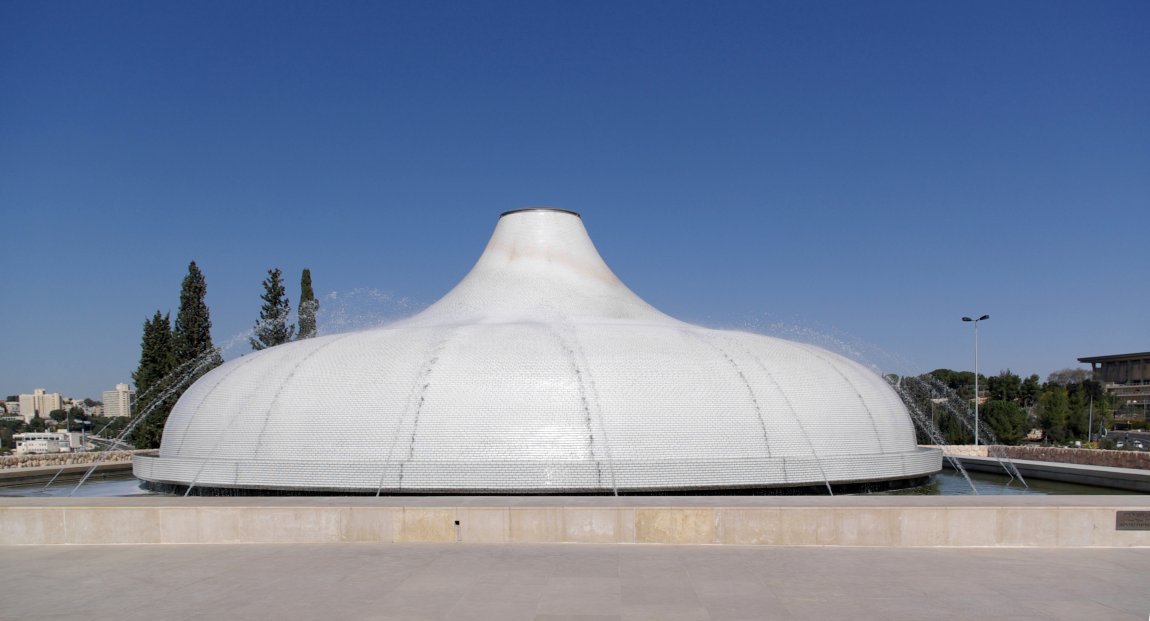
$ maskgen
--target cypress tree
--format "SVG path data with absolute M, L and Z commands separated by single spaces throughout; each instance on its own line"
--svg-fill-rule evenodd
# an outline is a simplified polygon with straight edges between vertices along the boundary
M 163 423 L 174 404 L 175 398 L 163 398 L 175 364 L 170 316 L 157 310 L 152 319 L 145 321 L 139 366 L 132 376 L 138 395 L 132 414 L 136 416 L 147 413 L 147 418 L 136 425 L 130 441 L 138 448 L 156 448 L 159 444 Z
M 160 317 L 158 312 L 151 322 L 151 326 L 145 325 L 145 342 L 141 358 L 141 367 L 133 377 L 138 389 L 137 415 L 146 414 L 146 418 L 138 422 L 133 435 L 133 444 L 138 448 L 155 448 L 159 446 L 164 426 L 172 408 L 186 389 L 196 380 L 223 362 L 221 354 L 212 343 L 210 313 L 205 301 L 207 287 L 205 278 L 193 260 L 181 286 L 180 305 L 173 327 L 168 328 L 168 316 Z M 165 332 L 170 359 L 168 366 L 153 363 L 164 349 Z
M 137 394 L 148 392 L 152 387 L 157 386 L 174 368 L 174 353 L 172 347 L 172 337 L 170 315 L 161 313 L 157 310 L 152 319 L 144 322 L 144 329 L 140 362 L 137 370 L 131 375 L 137 390 Z
M 205 278 L 196 263 L 192 260 L 182 284 L 179 309 L 175 322 L 173 333 L 177 365 L 181 365 L 205 356 L 209 357 L 207 362 L 196 376 L 196 378 L 222 363 L 222 359 L 212 343 L 210 313 L 205 301 L 207 287 Z
M 263 282 L 264 292 L 261 296 L 264 302 L 261 311 L 259 320 L 255 324 L 253 337 L 249 339 L 253 350 L 260 350 L 291 341 L 295 330 L 295 325 L 288 323 L 291 309 L 282 280 L 282 272 L 278 268 L 268 269 L 268 277 Z
M 298 308 L 298 315 L 299 327 L 297 340 L 312 338 L 317 335 L 316 317 L 320 303 L 316 299 L 313 290 L 310 269 L 305 268 L 302 273 L 301 280 L 301 295 Z

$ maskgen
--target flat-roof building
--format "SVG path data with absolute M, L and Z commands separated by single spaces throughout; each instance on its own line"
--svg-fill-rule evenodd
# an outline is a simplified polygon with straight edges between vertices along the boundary
M 1150 352 L 1134 353 L 1077 358 L 1079 362 L 1091 364 L 1093 373 L 1093 379 L 1103 384 L 1107 392 L 1115 396 L 1118 402 L 1117 416 L 1123 418 L 1146 418 L 1147 406 L 1150 401 Z

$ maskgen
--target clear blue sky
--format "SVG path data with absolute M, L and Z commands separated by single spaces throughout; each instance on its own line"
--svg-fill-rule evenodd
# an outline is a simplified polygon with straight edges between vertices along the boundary
M 194 259 L 206 274 L 216 343 L 223 343 L 254 325 L 267 268 L 283 268 L 295 306 L 300 269 L 310 267 L 321 302 L 320 332 L 341 331 L 414 312 L 446 292 L 477 259 L 501 211 L 538 204 L 578 211 L 607 262 L 631 288 L 663 311 L 692 322 L 786 335 L 854 353 L 883 371 L 909 373 L 973 367 L 973 331 L 959 317 L 987 313 L 993 318 L 980 325 L 981 371 L 1049 374 L 1085 356 L 1150 350 L 1150 274 L 1150 3 L 1146 2 L 434 2 L 10 2 L 0 3 L 0 327 L 0 394 L 50 390 L 97 398 L 136 369 L 143 321 L 157 309 L 176 312 L 181 279 Z

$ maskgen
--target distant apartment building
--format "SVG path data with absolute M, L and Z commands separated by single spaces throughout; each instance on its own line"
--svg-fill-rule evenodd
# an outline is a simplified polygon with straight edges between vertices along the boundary
M 115 389 L 110 391 L 104 391 L 102 400 L 103 402 L 104 415 L 108 417 L 129 417 L 131 414 L 131 404 L 136 394 L 134 390 L 131 390 L 128 384 L 121 383 L 116 385 Z
M 19 394 L 19 412 L 26 422 L 31 422 L 36 415 L 43 419 L 49 418 L 49 414 L 54 410 L 62 409 L 63 399 L 59 393 L 46 393 L 45 389 L 37 388 L 30 394 Z

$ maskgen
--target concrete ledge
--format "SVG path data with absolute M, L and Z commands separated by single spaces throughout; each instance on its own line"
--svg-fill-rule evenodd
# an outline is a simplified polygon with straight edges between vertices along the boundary
M 1024 478 L 1031 478 L 1081 484 L 1146 493 L 1150 493 L 1150 470 L 1054 462 L 1010 459 Z M 967 470 L 1005 474 L 1005 469 L 998 459 L 986 457 L 954 456 Z
M 1150 511 L 1150 496 L 861 497 L 756 497 L 478 497 L 362 498 L 350 497 L 266 498 L 237 497 L 223 498 L 0 498 L 0 545 L 91 544 L 388 543 L 575 543 L 902 547 L 1150 547 L 1150 531 L 1116 530 L 1116 511 Z

